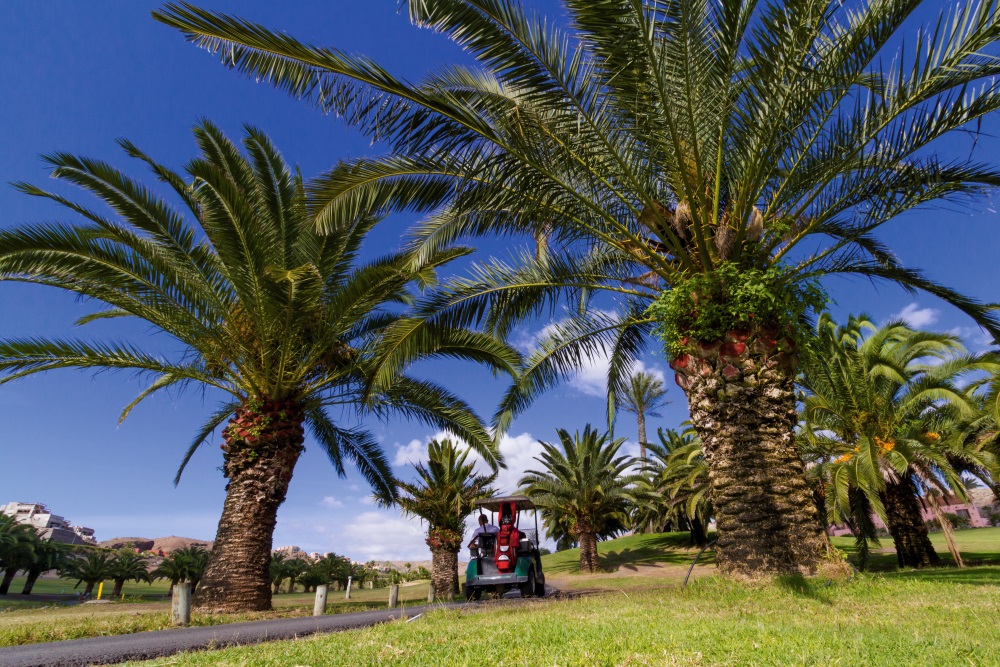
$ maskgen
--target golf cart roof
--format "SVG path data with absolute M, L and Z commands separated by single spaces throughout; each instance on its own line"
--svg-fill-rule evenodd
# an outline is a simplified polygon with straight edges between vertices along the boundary
M 517 504 L 518 510 L 531 509 L 535 508 L 534 504 L 531 499 L 525 496 L 506 496 L 504 497 L 498 497 L 482 499 L 475 502 L 475 506 L 493 512 L 499 511 L 501 504 L 507 502 L 513 502 Z

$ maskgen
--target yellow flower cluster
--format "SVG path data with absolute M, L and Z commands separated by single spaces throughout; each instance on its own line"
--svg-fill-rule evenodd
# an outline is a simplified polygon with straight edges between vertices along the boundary
M 878 437 L 875 437 L 874 440 L 880 451 L 880 455 L 884 455 L 893 450 L 896 444 L 894 440 L 890 439 L 886 442 Z
M 938 433 L 934 432 L 929 432 L 924 435 L 930 442 L 937 442 L 941 437 Z

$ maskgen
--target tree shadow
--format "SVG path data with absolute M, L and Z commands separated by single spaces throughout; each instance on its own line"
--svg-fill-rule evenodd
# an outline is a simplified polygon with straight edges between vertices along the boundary
M 829 593 L 829 587 L 828 582 L 808 579 L 801 574 L 794 574 L 778 577 L 777 582 L 778 587 L 789 592 L 801 597 L 814 600 L 825 605 L 832 605 L 832 601 Z

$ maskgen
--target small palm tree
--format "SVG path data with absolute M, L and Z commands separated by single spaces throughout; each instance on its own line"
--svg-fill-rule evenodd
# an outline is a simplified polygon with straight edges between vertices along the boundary
M 0 581 L 0 595 L 8 594 L 10 586 L 18 571 L 29 569 L 36 559 L 36 550 L 40 541 L 33 527 L 19 522 L 13 517 L 6 515 L 0 515 L 0 571 L 3 575 Z
M 281 584 L 289 575 L 289 560 L 285 553 L 273 553 L 269 567 L 269 574 L 274 594 L 280 593 L 280 588 Z
M 864 556 L 873 527 L 865 515 L 873 512 L 885 522 L 894 541 L 900 566 L 920 567 L 939 563 L 920 512 L 923 487 L 936 487 L 966 497 L 962 472 L 975 469 L 988 479 L 996 470 L 994 457 L 961 435 L 957 422 L 974 418 L 981 406 L 975 395 L 979 382 L 966 383 L 980 373 L 996 373 L 1000 366 L 994 355 L 967 355 L 959 340 L 953 335 L 913 330 L 898 320 L 878 327 L 866 316 L 852 317 L 845 326 L 839 326 L 825 313 L 818 323 L 816 337 L 807 345 L 801 384 L 807 391 L 804 402 L 805 450 L 817 465 L 817 472 L 828 482 L 825 496 L 832 522 L 850 522 Z
M 580 571 L 594 572 L 599 569 L 597 538 L 612 522 L 627 523 L 629 504 L 635 500 L 629 487 L 639 481 L 639 476 L 628 474 L 628 469 L 637 462 L 630 456 L 617 456 L 626 439 L 611 440 L 609 434 L 599 432 L 588 424 L 582 433 L 571 434 L 562 428 L 557 431 L 561 447 L 542 442 L 543 452 L 536 460 L 545 468 L 541 471 L 528 470 L 519 483 L 525 494 L 533 500 L 547 522 L 557 522 L 570 526 L 570 534 L 580 542 Z
M 155 578 L 166 579 L 170 581 L 170 589 L 167 595 L 172 595 L 173 589 L 176 584 L 182 582 L 192 582 L 192 591 L 196 590 L 207 566 L 211 554 L 202 547 L 195 545 L 175 550 L 169 554 L 151 574 Z
M 39 577 L 45 572 L 64 569 L 68 560 L 71 549 L 70 545 L 50 540 L 39 540 L 34 548 L 34 557 L 26 572 L 26 579 L 21 594 L 26 595 L 31 594 L 34 585 Z
M 491 497 L 494 493 L 492 485 L 497 475 L 476 475 L 474 462 L 468 462 L 470 451 L 466 448 L 460 448 L 450 439 L 431 441 L 428 445 L 428 459 L 426 464 L 415 464 L 418 480 L 412 483 L 398 481 L 397 503 L 406 514 L 424 519 L 428 525 L 426 541 L 432 552 L 432 582 L 437 593 L 444 597 L 452 597 L 458 593 L 458 566 L 457 555 L 462 545 L 466 518 L 472 513 L 475 500 Z M 388 497 L 378 497 L 385 503 Z
M 130 581 L 151 583 L 153 579 L 148 569 L 148 562 L 145 556 L 130 550 L 119 550 L 110 560 L 108 566 L 108 577 L 114 581 L 113 597 L 120 596 L 125 582 Z
M 514 0 L 406 0 L 412 22 L 451 37 L 479 67 L 454 66 L 412 84 L 361 56 L 302 43 L 288 35 L 233 17 L 174 2 L 153 14 L 235 69 L 334 113 L 396 152 L 385 158 L 362 158 L 337 170 L 346 177 L 322 194 L 330 209 L 353 206 L 360 193 L 383 180 L 394 184 L 394 205 L 434 211 L 417 235 L 424 253 L 463 237 L 485 235 L 543 239 L 538 252 L 483 264 L 427 309 L 428 323 L 482 321 L 501 336 L 544 310 L 571 304 L 576 315 L 552 326 L 503 402 L 502 424 L 601 350 L 610 353 L 609 393 L 621 392 L 628 370 L 653 338 L 661 339 L 689 404 L 711 470 L 718 531 L 717 560 L 722 571 L 750 575 L 812 571 L 827 551 L 796 444 L 795 347 L 807 333 L 803 316 L 824 306 L 817 279 L 836 274 L 860 275 L 939 295 L 1000 337 L 1000 323 L 989 309 L 903 265 L 876 235 L 881 226 L 910 210 L 939 201 L 977 196 L 1000 183 L 997 169 L 973 154 L 937 156 L 936 149 L 996 111 L 999 68 L 991 55 L 1000 37 L 1000 14 L 992 2 L 963 2 L 910 46 L 911 17 L 921 8 L 939 9 L 941 0 L 768 2 L 737 0 L 562 0 L 568 26 L 536 16 Z M 601 298 L 603 309 L 585 308 L 591 298 Z
M 686 430 L 680 432 L 670 429 L 658 431 L 660 443 L 650 445 L 651 457 L 645 466 L 635 492 L 639 501 L 634 509 L 633 520 L 637 525 L 652 526 L 654 530 L 663 530 L 670 526 L 675 526 L 681 530 L 686 529 L 690 532 L 692 544 L 701 547 L 707 544 L 707 528 L 713 516 L 713 508 L 710 496 L 710 481 L 702 444 L 695 431 L 688 422 Z
M 293 593 L 295 585 L 299 579 L 309 568 L 309 564 L 301 558 L 291 558 L 286 565 L 286 575 L 288 579 L 288 593 Z
M 660 379 L 647 372 L 640 371 L 631 375 L 621 400 L 622 407 L 628 412 L 636 415 L 640 452 L 640 461 L 645 462 L 647 445 L 646 426 L 646 416 L 658 417 L 663 416 L 656 410 L 670 403 L 665 398 L 667 391 Z
M 84 223 L 37 225 L 0 231 L 0 278 L 59 287 L 104 306 L 80 321 L 134 316 L 175 340 L 179 352 L 169 359 L 134 345 L 30 338 L 0 341 L 0 383 L 58 368 L 127 370 L 150 376 L 151 382 L 123 412 L 122 419 L 144 398 L 170 387 L 197 385 L 225 396 L 185 453 L 175 483 L 197 449 L 228 420 L 222 432 L 227 492 L 211 557 L 194 601 L 198 607 L 232 611 L 270 608 L 269 565 L 277 510 L 284 500 L 308 428 L 341 477 L 349 460 L 376 490 L 392 494 L 392 471 L 376 438 L 367 431 L 336 424 L 326 409 L 349 408 L 362 418 L 398 414 L 458 433 L 492 465 L 498 463 L 490 432 L 467 404 L 440 386 L 402 374 L 412 361 L 437 355 L 471 359 L 511 373 L 519 360 L 514 350 L 485 335 L 448 327 L 405 337 L 412 323 L 399 308 L 415 299 L 415 291 L 433 282 L 436 268 L 467 251 L 447 250 L 425 259 L 394 251 L 367 263 L 357 261 L 361 245 L 380 217 L 378 209 L 360 207 L 351 216 L 330 218 L 314 205 L 300 174 L 290 168 L 263 132 L 247 127 L 242 151 L 207 120 L 194 129 L 201 156 L 187 165 L 188 180 L 152 160 L 129 142 L 121 142 L 129 155 L 147 163 L 188 210 L 187 218 L 143 185 L 103 162 L 60 153 L 48 157 L 54 177 L 88 190 L 112 209 L 113 218 L 23 182 L 17 186 L 23 192 L 55 201 L 84 218 Z M 317 220 L 333 223 L 329 237 L 316 233 Z M 387 352 L 376 352 L 388 339 L 394 342 Z
M 87 584 L 83 594 L 90 597 L 96 584 L 111 578 L 111 565 L 112 555 L 105 552 L 88 551 L 90 552 L 71 558 L 64 568 L 63 574 L 66 578 L 78 580 L 74 588 L 83 583 Z

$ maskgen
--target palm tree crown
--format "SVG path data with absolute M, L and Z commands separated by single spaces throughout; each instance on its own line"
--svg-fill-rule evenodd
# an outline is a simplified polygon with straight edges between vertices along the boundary
M 667 392 L 662 380 L 649 373 L 639 370 L 631 375 L 625 392 L 620 398 L 622 407 L 628 412 L 636 415 L 640 450 L 640 459 L 645 461 L 647 444 L 646 421 L 647 416 L 658 417 L 662 415 L 656 410 L 670 403 L 665 398 Z

